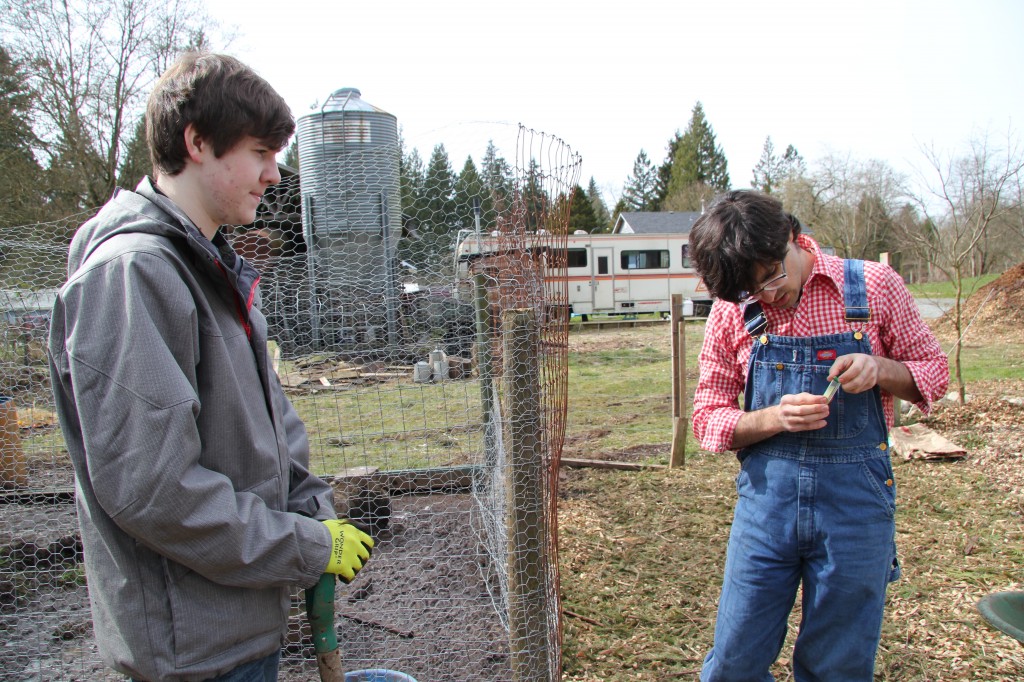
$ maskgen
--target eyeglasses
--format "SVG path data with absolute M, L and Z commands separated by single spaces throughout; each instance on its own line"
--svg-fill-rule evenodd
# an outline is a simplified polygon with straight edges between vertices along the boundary
M 752 293 L 745 292 L 740 292 L 740 303 L 745 304 L 750 303 L 758 296 L 766 292 L 776 291 L 783 286 L 787 277 L 787 272 L 784 258 L 780 263 L 781 273 L 769 279 L 762 286 Z

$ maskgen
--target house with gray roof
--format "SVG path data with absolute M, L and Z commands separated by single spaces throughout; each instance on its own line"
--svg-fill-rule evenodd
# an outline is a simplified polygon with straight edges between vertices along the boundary
M 655 212 L 623 212 L 619 214 L 612 231 L 618 234 L 688 234 L 693 224 L 701 214 L 700 212 L 677 212 L 673 211 Z

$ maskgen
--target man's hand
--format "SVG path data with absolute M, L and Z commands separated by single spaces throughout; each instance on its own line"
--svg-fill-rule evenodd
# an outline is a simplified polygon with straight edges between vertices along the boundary
M 370 557 L 375 541 L 367 534 L 357 528 L 346 520 L 331 520 L 322 521 L 331 533 L 332 547 L 329 562 L 324 572 L 335 574 L 345 583 L 349 583 Z
M 738 450 L 782 432 L 795 432 L 819 429 L 825 426 L 829 411 L 828 402 L 824 396 L 806 393 L 783 395 L 778 405 L 743 413 L 736 425 L 730 449 Z
M 781 432 L 794 432 L 814 430 L 824 427 L 829 413 L 828 402 L 824 396 L 807 393 L 783 395 L 779 403 L 776 416 Z
M 923 397 L 912 374 L 906 365 L 901 362 L 883 357 L 865 354 L 850 354 L 838 357 L 830 369 L 829 378 L 838 377 L 844 391 L 851 393 L 859 393 L 870 390 L 876 385 L 883 390 L 901 399 L 916 403 L 922 401 Z
M 879 383 L 880 377 L 879 358 L 868 354 L 856 353 L 841 356 L 834 362 L 829 372 L 828 379 L 838 378 L 844 391 L 853 394 L 860 393 L 870 390 Z

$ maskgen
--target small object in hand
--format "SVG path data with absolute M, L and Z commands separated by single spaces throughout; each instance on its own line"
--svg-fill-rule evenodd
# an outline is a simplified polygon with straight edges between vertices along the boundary
M 834 396 L 837 392 L 841 385 L 838 378 L 834 378 L 829 384 L 825 391 L 823 395 L 826 399 L 830 403 Z

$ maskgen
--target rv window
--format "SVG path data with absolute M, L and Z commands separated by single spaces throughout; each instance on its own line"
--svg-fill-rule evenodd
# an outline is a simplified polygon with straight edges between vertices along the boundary
M 568 250 L 567 257 L 567 268 L 582 267 L 586 267 L 588 264 L 587 253 L 586 249 L 577 249 L 573 248 Z
M 608 256 L 598 256 L 598 274 L 605 275 L 609 273 L 608 262 Z
M 628 250 L 621 253 L 621 266 L 623 270 L 642 269 L 661 269 L 669 267 L 669 250 Z
M 693 268 L 692 263 L 689 254 L 689 248 L 688 244 L 682 244 L 682 268 Z

